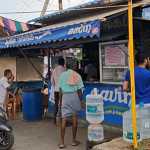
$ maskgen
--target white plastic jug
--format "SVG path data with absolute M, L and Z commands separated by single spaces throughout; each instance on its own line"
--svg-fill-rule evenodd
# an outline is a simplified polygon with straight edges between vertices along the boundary
M 142 108 L 138 107 L 136 108 L 137 114 L 137 132 L 138 130 L 137 135 L 139 141 L 140 141 L 144 139 L 149 139 L 150 137 L 150 106 L 148 105 L 144 105 Z M 124 140 L 131 142 L 132 142 L 133 135 L 132 130 L 132 124 L 131 111 L 128 111 L 123 114 L 123 136 Z
M 99 142 L 103 140 L 104 138 L 104 133 L 103 126 L 100 124 L 91 124 L 93 125 L 89 125 L 88 130 L 88 141 Z
M 142 124 L 141 131 L 141 135 L 142 139 L 149 139 L 150 137 L 150 106 L 146 107 L 144 107 L 140 110 L 141 112 L 141 126 Z
M 86 119 L 89 123 L 93 124 L 97 124 L 101 123 L 104 119 L 104 114 L 103 101 L 103 97 L 100 95 L 87 95 L 86 98 Z
M 130 110 L 126 112 L 123 114 L 123 138 L 124 140 L 130 142 L 131 144 L 133 140 L 133 136 L 132 123 L 132 115 Z M 141 118 L 140 118 L 141 116 L 139 111 L 137 111 L 137 137 L 138 141 L 141 141 L 142 140 L 141 127 Z

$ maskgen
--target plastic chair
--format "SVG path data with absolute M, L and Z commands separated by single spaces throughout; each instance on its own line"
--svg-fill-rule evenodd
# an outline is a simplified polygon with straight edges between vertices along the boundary
M 22 111 L 21 110 L 21 101 L 22 99 L 19 93 L 19 91 L 18 91 L 14 94 L 9 94 L 8 97 L 6 107 L 6 111 L 8 115 L 9 120 L 10 119 L 16 119 L 17 113 L 18 112 Z
M 16 119 L 16 97 L 12 95 L 9 94 L 8 97 L 6 107 L 6 111 L 9 119 Z

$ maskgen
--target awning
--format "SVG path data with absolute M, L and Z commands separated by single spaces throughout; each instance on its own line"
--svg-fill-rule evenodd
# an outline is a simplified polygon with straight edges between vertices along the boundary
M 41 27 L 41 30 L 30 32 L 26 32 L 26 33 L 8 37 L 0 39 L 0 49 L 11 48 L 28 46 L 37 45 L 45 43 L 49 43 L 72 40 L 77 39 L 79 39 L 84 38 L 82 39 L 89 38 L 99 38 L 100 36 L 100 22 L 99 20 L 95 20 L 93 21 L 85 22 L 78 24 L 70 25 L 62 27 L 51 29 L 47 29 L 43 30 Z

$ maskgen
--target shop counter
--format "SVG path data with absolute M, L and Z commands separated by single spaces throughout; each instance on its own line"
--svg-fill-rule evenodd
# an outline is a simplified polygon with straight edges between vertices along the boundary
M 122 125 L 122 116 L 123 112 L 127 111 L 129 109 L 130 103 L 130 94 L 126 92 L 121 91 L 121 85 L 106 84 L 98 83 L 86 83 L 88 82 L 84 83 L 85 86 L 83 95 L 83 99 L 85 102 L 86 98 L 86 95 L 92 93 L 90 92 L 94 89 L 92 88 L 97 88 L 99 93 L 103 96 L 104 100 L 104 110 L 105 114 L 104 121 L 105 122 L 109 124 L 120 126 Z M 85 110 L 82 109 L 79 113 L 79 117 L 83 119 L 85 119 Z M 49 103 L 49 112 L 51 112 L 52 113 L 54 109 L 54 104 L 50 102 Z

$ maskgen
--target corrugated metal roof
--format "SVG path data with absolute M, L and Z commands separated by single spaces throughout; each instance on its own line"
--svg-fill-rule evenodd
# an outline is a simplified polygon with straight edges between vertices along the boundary
M 83 9 L 86 8 L 92 8 L 102 6 L 109 5 L 113 5 L 125 3 L 128 1 L 126 0 L 112 0 L 112 2 L 107 0 L 96 0 L 91 2 L 90 2 L 74 7 L 70 8 L 60 11 L 46 15 L 42 17 L 36 18 L 32 20 L 28 21 L 31 22 L 35 22 L 44 23 L 55 20 L 62 18 L 65 18 L 67 15 L 67 19 L 70 15 L 70 18 L 72 15 L 72 17 L 78 14 L 85 14 L 89 12 L 97 10 L 98 9 Z

